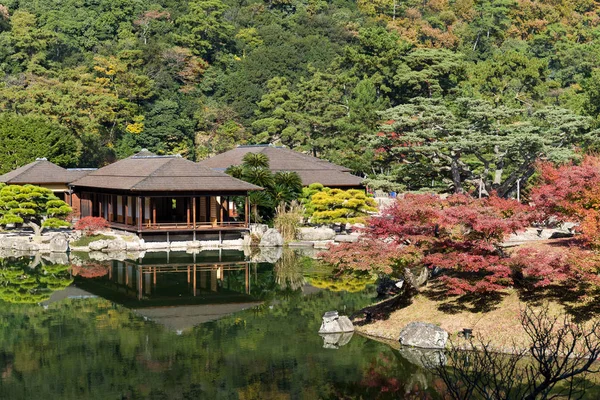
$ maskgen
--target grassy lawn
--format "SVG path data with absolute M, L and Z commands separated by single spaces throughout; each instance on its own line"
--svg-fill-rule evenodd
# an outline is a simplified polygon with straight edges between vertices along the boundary
M 71 246 L 80 247 L 88 246 L 90 243 L 101 240 L 112 240 L 116 237 L 100 234 L 96 235 L 88 236 L 84 236 L 77 240 L 71 243 Z
M 529 341 L 520 323 L 520 312 L 527 305 L 534 307 L 542 305 L 537 301 L 524 301 L 522 295 L 517 290 L 511 289 L 487 299 L 487 301 L 474 303 L 466 302 L 458 302 L 456 297 L 441 296 L 434 282 L 423 289 L 413 300 L 409 306 L 391 312 L 387 319 L 378 320 L 366 325 L 356 327 L 359 332 L 371 336 L 394 341 L 398 340 L 400 331 L 408 324 L 415 321 L 426 322 L 437 325 L 449 332 L 451 340 L 458 344 L 462 341 L 457 334 L 465 328 L 471 328 L 475 336 L 491 344 L 495 349 L 508 351 L 515 346 L 526 346 Z M 564 306 L 553 300 L 548 300 L 550 315 L 561 315 L 566 312 Z

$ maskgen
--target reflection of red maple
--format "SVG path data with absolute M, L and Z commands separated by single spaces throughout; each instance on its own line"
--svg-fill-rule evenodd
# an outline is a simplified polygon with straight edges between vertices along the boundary
M 405 378 L 409 378 L 396 368 L 399 366 L 397 359 L 392 358 L 380 353 L 375 360 L 371 362 L 368 369 L 366 370 L 360 383 L 361 386 L 378 389 L 380 393 L 374 395 L 373 399 L 388 398 L 393 394 L 393 398 L 418 399 L 431 399 L 431 395 L 425 392 L 423 387 L 420 387 L 418 380 L 409 379 L 404 381 L 393 376 L 396 375 Z M 415 370 L 417 374 L 422 373 Z
M 73 265 L 71 271 L 72 275 L 87 278 L 92 278 L 101 277 L 107 275 L 109 270 L 108 266 L 100 264 L 86 264 L 88 265 L 79 266 Z

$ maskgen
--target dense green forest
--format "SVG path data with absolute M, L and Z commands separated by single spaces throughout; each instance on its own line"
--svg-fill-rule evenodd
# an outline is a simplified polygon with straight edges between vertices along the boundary
M 540 158 L 562 161 L 576 156 L 574 148 L 595 149 L 600 110 L 600 7 L 594 0 L 355 0 L 195 0 L 187 2 L 168 0 L 0 0 L 0 172 L 5 172 L 41 154 L 65 166 L 100 166 L 145 147 L 161 154 L 178 153 L 197 161 L 241 144 L 278 143 L 349 166 L 357 175 L 369 175 L 372 186 L 390 190 L 498 190 L 501 195 L 511 195 L 519 179 L 522 183 L 534 175 L 534 162 Z

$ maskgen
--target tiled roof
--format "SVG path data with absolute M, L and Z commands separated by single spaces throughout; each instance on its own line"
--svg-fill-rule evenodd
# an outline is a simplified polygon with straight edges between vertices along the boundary
M 177 156 L 157 156 L 147 152 L 143 152 L 116 162 L 92 172 L 71 183 L 76 187 L 87 187 L 139 191 L 238 191 L 258 190 L 262 188 L 234 178 L 224 173 L 213 170 Z
M 81 178 L 92 171 L 87 169 L 77 169 L 75 170 L 65 169 L 44 159 L 39 159 L 33 162 L 0 176 L 0 182 L 11 184 L 67 184 L 73 180 Z
M 243 163 L 243 157 L 249 153 L 261 153 L 266 155 L 269 159 L 269 164 L 271 171 L 275 172 L 280 171 L 294 171 L 299 174 L 305 186 L 315 183 L 320 183 L 326 186 L 360 186 L 363 179 L 349 173 L 349 169 L 312 156 L 294 151 L 286 148 L 265 145 L 263 146 L 240 146 L 234 149 L 199 162 L 202 165 L 216 170 L 223 171 L 232 165 L 239 165 Z

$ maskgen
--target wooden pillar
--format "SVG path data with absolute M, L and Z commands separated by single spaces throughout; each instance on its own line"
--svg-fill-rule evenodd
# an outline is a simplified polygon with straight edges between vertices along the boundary
M 219 224 L 222 225 L 223 223 L 223 219 L 224 211 L 223 204 L 224 198 L 223 196 L 219 196 L 220 203 L 219 204 Z
M 194 198 L 192 197 L 186 201 L 186 207 L 187 221 L 187 225 L 188 229 L 190 226 L 191 218 L 190 201 Z
M 143 203 L 143 198 L 139 196 L 137 196 L 137 219 L 136 219 L 138 227 L 138 231 L 142 231 L 143 211 L 142 205 Z
M 128 225 L 129 204 L 129 196 L 124 196 L 124 219 L 125 225 Z
M 197 198 L 193 196 L 192 201 L 193 201 L 192 206 L 192 212 L 193 230 L 193 240 L 196 241 L 196 208 Z
M 248 227 L 250 219 L 249 218 L 250 210 L 249 203 L 249 199 L 248 194 L 246 194 L 245 201 L 245 223 L 246 227 Z
M 99 217 L 104 217 L 103 212 L 103 203 L 104 195 L 99 195 L 98 198 L 98 211 Z
M 155 226 L 156 226 L 156 199 L 151 199 L 152 211 L 152 225 Z

